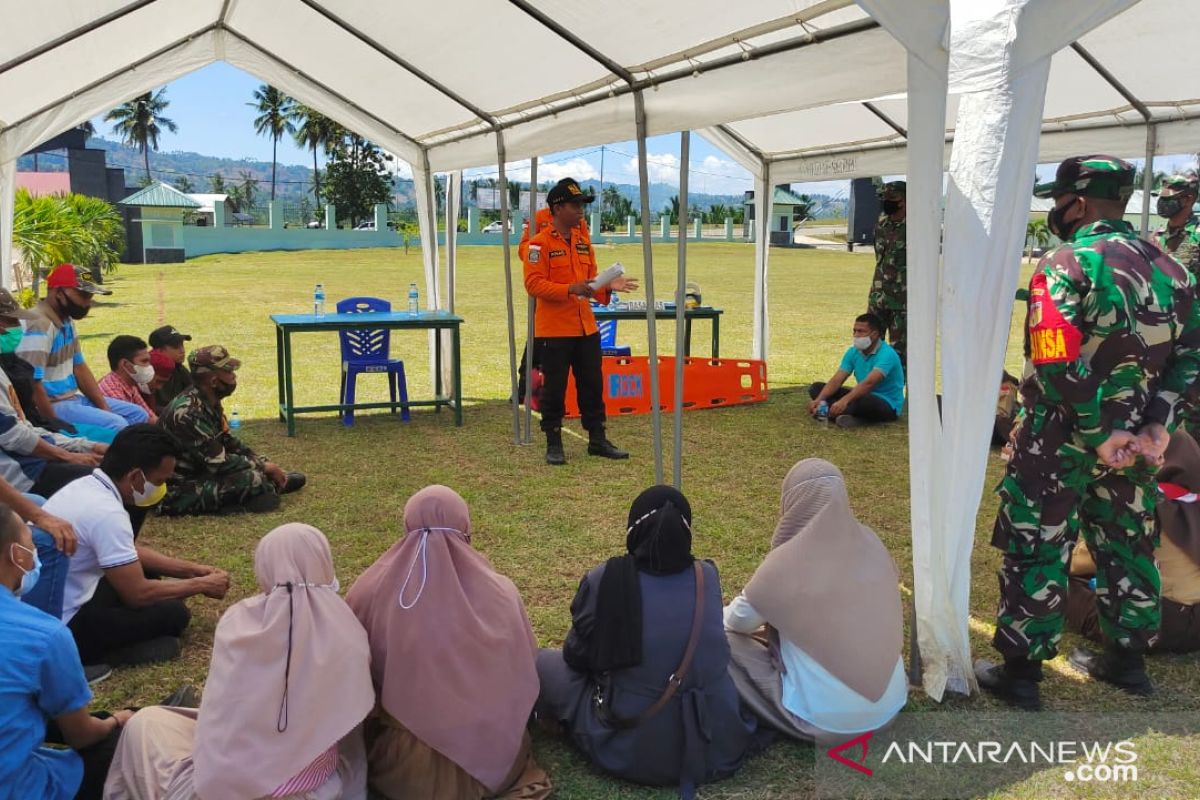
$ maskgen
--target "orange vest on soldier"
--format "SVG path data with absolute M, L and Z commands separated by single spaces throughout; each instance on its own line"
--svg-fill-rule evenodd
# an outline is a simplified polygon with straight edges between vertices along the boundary
M 568 294 L 569 284 L 595 279 L 597 272 L 595 255 L 589 240 L 578 228 L 573 230 L 570 243 L 564 240 L 553 226 L 548 226 L 528 240 L 524 255 L 524 282 L 527 293 L 536 299 L 534 332 L 536 338 L 585 336 L 596 333 L 598 329 L 589 299 Z M 596 292 L 593 298 L 600 304 L 608 304 L 610 293 L 607 288 Z
M 536 233 L 540 233 L 550 226 L 552 217 L 548 206 L 542 206 L 537 212 L 535 216 Z M 524 261 L 530 237 L 530 230 L 528 222 L 523 225 L 522 236 L 518 248 L 519 257 Z M 582 235 L 583 240 L 590 246 L 592 243 L 590 237 L 590 230 L 586 218 L 581 221 L 575 235 Z

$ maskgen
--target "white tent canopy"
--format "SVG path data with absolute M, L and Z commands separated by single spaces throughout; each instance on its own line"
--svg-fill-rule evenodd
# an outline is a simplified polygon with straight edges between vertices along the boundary
M 1044 159 L 1079 151 L 1126 151 L 1144 139 L 1143 122 L 1155 121 L 1160 148 L 1180 150 L 1195 137 L 1197 104 L 1185 83 L 1193 47 L 1185 26 L 1159 22 L 1189 18 L 1180 0 L 1146 0 L 1119 20 L 1108 21 L 1136 0 L 767 0 L 738 4 L 712 0 L 613 0 L 585 5 L 567 0 L 463 0 L 414 6 L 337 0 L 54 0 L 40 4 L 6 3 L 0 63 L 0 278 L 10 283 L 14 160 L 34 144 L 218 59 L 239 67 L 362 134 L 413 164 L 429 305 L 442 308 L 454 289 L 440 280 L 432 174 L 637 137 L 698 128 L 754 173 L 760 204 L 773 183 L 904 172 L 909 180 L 911 464 L 917 621 L 929 694 L 973 687 L 967 638 L 969 558 L 984 471 L 990 400 L 982 388 L 997 383 L 1011 307 L 994 299 L 1013 296 L 1039 136 Z M 754 355 L 765 358 L 769 348 L 767 216 L 761 207 L 756 235 Z M 956 136 L 946 210 L 944 269 L 939 258 L 941 194 L 949 128 Z M 933 398 L 938 335 L 947 415 L 939 422 Z M 1150 41 L 1156 52 L 1171 52 L 1173 72 L 1144 67 Z M 1122 94 L 1087 59 L 1103 64 L 1129 88 Z M 509 54 L 502 71 L 486 69 L 499 52 Z M 1077 39 L 1088 54 L 1060 49 Z

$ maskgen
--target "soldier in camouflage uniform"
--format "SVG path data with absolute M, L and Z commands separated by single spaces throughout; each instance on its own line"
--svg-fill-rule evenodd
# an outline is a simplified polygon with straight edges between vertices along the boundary
M 263 512 L 278 509 L 279 495 L 297 490 L 305 484 L 305 476 L 300 473 L 286 473 L 281 468 L 255 453 L 230 432 L 221 401 L 232 394 L 237 384 L 236 372 L 241 362 L 231 357 L 223 346 L 216 345 L 193 350 L 187 357 L 195 385 L 177 396 L 161 414 L 160 424 L 180 441 L 183 454 L 178 460 L 174 477 L 168 482 L 168 493 L 161 506 L 163 513 L 173 515 L 245 511 Z
M 1156 209 L 1158 216 L 1166 218 L 1168 225 L 1155 231 L 1155 240 L 1159 248 L 1171 255 L 1189 270 L 1195 280 L 1200 281 L 1200 222 L 1193 210 L 1197 197 L 1197 178 L 1180 175 L 1175 175 L 1163 182 Z
M 1040 708 L 1041 662 L 1054 657 L 1064 621 L 1070 552 L 1081 534 L 1097 561 L 1097 596 L 1106 644 L 1103 655 L 1077 649 L 1069 658 L 1074 667 L 1138 695 L 1153 691 L 1141 655 L 1158 632 L 1160 580 L 1153 554 L 1158 538 L 1154 522 L 1156 487 L 1153 480 L 1169 435 L 1200 392 L 1200 309 L 1191 275 L 1154 245 L 1139 239 L 1122 214 L 1132 190 L 1134 169 L 1131 164 L 1105 155 L 1069 158 L 1059 166 L 1055 182 L 1039 186 L 1037 195 L 1057 198 L 1048 225 L 1065 243 L 1043 257 L 1029 285 L 1025 351 L 1034 371 L 1023 386 L 1024 419 L 999 491 L 1001 502 L 991 543 L 1004 553 L 995 645 L 1006 661 L 1000 667 L 980 660 L 974 669 L 982 687 L 1015 706 Z
M 906 328 L 907 288 L 906 239 L 906 182 L 893 181 L 883 185 L 881 196 L 883 214 L 876 225 L 874 239 L 876 266 L 868 299 L 868 312 L 877 315 L 884 323 L 889 342 L 900 357 L 902 365 L 906 366 Z

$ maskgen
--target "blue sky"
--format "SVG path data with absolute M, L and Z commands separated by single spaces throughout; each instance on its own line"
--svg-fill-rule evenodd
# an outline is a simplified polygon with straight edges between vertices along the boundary
M 238 159 L 245 157 L 262 160 L 271 159 L 271 139 L 255 135 L 253 127 L 254 110 L 249 104 L 260 80 L 223 62 L 216 62 L 168 84 L 167 93 L 170 105 L 167 115 L 178 124 L 178 134 L 165 133 L 160 140 L 160 148 L 165 151 L 180 150 Z M 749 173 L 698 135 L 691 138 L 689 187 L 692 192 L 714 194 L 737 194 L 754 187 Z M 601 171 L 601 147 L 551 154 L 539 160 L 539 181 L 570 176 L 580 180 L 599 179 Z M 677 185 L 679 178 L 679 138 L 677 134 L 652 137 L 647 141 L 650 180 Z M 637 184 L 638 178 L 635 142 L 629 141 L 606 145 L 603 152 L 604 182 Z M 311 153 L 296 147 L 288 137 L 279 142 L 278 156 L 281 163 L 311 166 Z M 795 185 L 802 191 L 845 197 L 847 181 Z M 1155 168 L 1169 172 L 1194 166 L 1194 155 L 1157 158 Z M 100 118 L 93 120 L 99 134 L 113 139 L 111 126 Z M 511 177 L 528 180 L 528 170 L 518 166 Z M 495 174 L 494 168 L 468 171 L 467 176 Z M 1053 165 L 1044 165 L 1037 171 L 1042 178 L 1053 174 Z

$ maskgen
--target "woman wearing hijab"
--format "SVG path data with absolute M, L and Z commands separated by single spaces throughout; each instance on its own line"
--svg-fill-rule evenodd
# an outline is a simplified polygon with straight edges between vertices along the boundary
M 255 572 L 261 593 L 232 605 L 217 624 L 209 673 L 199 710 L 157 706 L 138 711 L 126 726 L 105 787 L 106 800 L 255 800 L 259 798 L 287 798 L 291 800 L 366 800 L 366 763 L 360 724 L 374 706 L 367 635 L 339 594 L 329 543 L 318 529 L 298 523 L 277 527 L 260 541 L 255 552 Z
M 1154 553 L 1161 577 L 1161 625 L 1159 638 L 1150 648 L 1150 652 L 1190 653 L 1200 650 L 1200 498 L 1200 446 L 1192 436 L 1180 428 L 1172 436 L 1157 478 L 1161 492 L 1156 505 L 1156 514 L 1161 531 L 1160 542 Z M 1074 550 L 1070 571 L 1067 611 L 1067 627 L 1098 643 L 1104 642 L 1095 593 L 1088 580 L 1096 574 L 1096 565 L 1082 538 Z
M 783 481 L 781 511 L 769 552 L 742 593 L 725 609 L 725 623 L 734 661 L 730 671 L 743 701 L 765 724 L 788 736 L 809 741 L 841 740 L 886 726 L 907 702 L 907 687 L 902 658 L 902 616 L 895 564 L 877 535 L 853 517 L 843 476 L 834 465 L 819 459 L 807 459 L 793 466 Z M 765 635 L 754 635 L 765 624 Z
M 465 500 L 446 486 L 428 486 L 411 497 L 404 508 L 405 536 L 360 576 L 346 599 L 368 633 L 377 708 L 366 729 L 371 790 L 390 800 L 479 800 L 486 797 L 539 800 L 550 795 L 550 781 L 533 759 L 526 727 L 537 696 L 536 641 L 516 587 L 471 546 L 470 514 Z
M 537 715 L 565 726 L 581 750 L 600 768 L 623 779 L 650 785 L 679 785 L 683 797 L 693 796 L 695 785 L 729 776 L 741 765 L 755 731 L 754 721 L 741 715 L 736 691 L 728 673 L 729 651 L 722 628 L 720 578 L 714 565 L 692 556 L 692 513 L 686 497 L 670 486 L 654 486 L 638 496 L 629 512 L 625 555 L 612 558 L 584 576 L 571 607 L 573 622 L 562 651 L 542 650 L 537 658 L 542 690 Z

